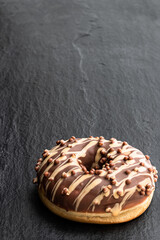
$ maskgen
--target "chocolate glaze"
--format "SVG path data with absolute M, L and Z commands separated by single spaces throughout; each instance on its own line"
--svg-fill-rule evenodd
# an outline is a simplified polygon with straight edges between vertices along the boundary
M 134 206 L 143 202 L 154 189 L 157 176 L 157 172 L 156 168 L 152 166 L 149 158 L 144 156 L 142 152 L 131 146 L 115 139 L 107 140 L 98 137 L 94 138 L 72 138 L 66 141 L 59 141 L 57 146 L 50 150 L 48 150 L 49 156 L 43 157 L 43 161 L 39 163 L 39 168 L 37 172 L 38 183 L 39 187 L 43 187 L 46 195 L 49 200 L 58 206 L 67 210 L 86 212 L 105 213 L 107 208 L 111 208 L 112 215 L 117 215 L 123 210 Z M 91 175 L 88 171 L 92 169 L 98 169 L 102 171 L 94 171 Z M 142 190 L 137 187 L 138 183 L 142 184 Z M 151 185 L 148 191 L 146 187 L 147 183 Z M 112 185 L 112 190 L 106 188 L 108 185 Z M 57 158 L 58 165 L 54 162 Z M 64 156 L 60 156 L 62 152 L 64 152 Z M 54 161 L 48 161 L 51 157 Z M 74 175 L 70 172 L 74 169 Z M 149 167 L 153 171 L 148 171 Z M 105 152 L 100 150 L 106 150 L 106 155 Z M 52 180 L 48 180 L 50 176 Z M 127 178 L 129 181 L 126 183 Z M 46 175 L 45 172 L 49 172 Z M 105 191 L 102 190 L 105 187 Z

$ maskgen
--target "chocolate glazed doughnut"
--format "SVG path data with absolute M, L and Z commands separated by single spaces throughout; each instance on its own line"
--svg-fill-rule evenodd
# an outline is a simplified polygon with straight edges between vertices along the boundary
M 142 152 L 125 142 L 118 141 L 113 138 L 106 140 L 102 137 L 76 138 L 74 136 L 67 140 L 58 140 L 56 146 L 50 150 L 45 150 L 43 154 L 43 158 L 38 159 L 35 169 L 37 172 L 37 176 L 33 181 L 38 183 L 38 189 L 40 198 L 47 207 L 56 214 L 68 219 L 81 222 L 91 223 L 106 224 L 126 222 L 135 218 L 142 214 L 148 207 L 152 199 L 155 188 L 155 183 L 158 177 L 156 168 L 152 166 L 148 156 L 143 154 Z

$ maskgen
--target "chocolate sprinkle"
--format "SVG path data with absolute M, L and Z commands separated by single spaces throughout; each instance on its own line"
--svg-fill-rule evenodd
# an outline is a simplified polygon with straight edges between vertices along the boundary
M 117 170 L 118 170 L 118 167 L 115 167 L 112 169 Z
M 110 163 L 109 166 L 112 167 L 116 164 L 113 163 Z
M 59 164 L 59 160 L 57 158 L 54 162 L 55 165 Z
M 113 152 L 114 150 L 114 148 L 110 148 L 108 152 Z
M 61 156 L 65 156 L 65 153 L 63 152 L 59 155 Z
M 124 161 L 126 161 L 130 158 L 127 156 L 126 156 L 124 157 Z
M 69 195 L 69 191 L 68 188 L 63 188 L 62 193 L 62 195 Z
M 102 170 L 96 170 L 95 173 L 96 174 L 98 175 L 102 173 Z
M 75 175 L 76 173 L 73 169 L 71 172 L 71 175 Z
M 42 158 L 40 158 L 36 161 L 38 162 L 42 162 Z
M 60 140 L 57 140 L 56 143 L 58 146 L 60 144 Z
M 99 139 L 104 139 L 104 137 L 102 136 L 100 136 Z
M 116 180 L 112 180 L 111 183 L 113 185 L 117 184 L 116 183 Z
M 148 171 L 151 172 L 153 171 L 152 168 L 148 168 Z
M 108 192 L 109 188 L 108 190 L 108 187 L 104 187 L 103 190 L 104 193 Z
M 111 208 L 106 208 L 106 212 L 109 213 L 111 212 Z
M 114 138 L 112 138 L 110 139 L 111 143 L 115 143 L 116 141 L 116 139 Z
M 102 158 L 101 158 L 100 162 L 102 163 L 106 163 L 105 162 L 107 159 L 104 157 Z
M 152 185 L 148 184 L 146 186 L 147 189 L 151 188 L 151 186 Z
M 145 192 L 144 191 L 140 191 L 141 196 L 142 195 L 145 195 Z
M 63 146 L 65 145 L 65 141 L 63 140 L 60 141 L 62 147 Z
M 48 156 L 49 156 L 49 152 L 45 152 L 42 154 L 44 158 Z
M 127 185 L 131 184 L 131 180 L 129 179 L 127 179 L 126 182 Z
M 48 159 L 48 163 L 50 163 L 54 160 L 51 158 L 50 158 Z
M 100 152 L 101 154 L 105 156 L 107 153 L 108 152 L 104 149 L 103 148 Z
M 147 191 L 146 194 L 148 197 L 150 195 L 152 191 L 150 190 L 151 191 Z
M 99 141 L 101 142 L 98 142 L 98 146 L 103 146 L 103 142 Z
M 146 159 L 149 160 L 151 158 L 147 155 L 145 155 Z
M 73 159 L 69 158 L 68 160 L 68 164 L 69 163 L 73 162 Z
M 117 153 L 122 153 L 122 151 L 119 147 L 117 150 Z
M 50 173 L 49 172 L 45 172 L 44 175 L 45 177 L 49 177 L 50 175 Z
M 63 178 L 67 178 L 67 173 L 63 172 L 62 175 Z
M 39 166 L 36 166 L 35 169 L 37 172 L 39 170 Z
M 121 191 L 117 191 L 117 194 L 120 196 L 124 195 L 123 194 L 123 192 Z
M 125 172 L 128 176 L 131 172 L 131 170 L 126 170 Z
M 140 164 L 141 166 L 145 166 L 145 165 L 142 161 Z

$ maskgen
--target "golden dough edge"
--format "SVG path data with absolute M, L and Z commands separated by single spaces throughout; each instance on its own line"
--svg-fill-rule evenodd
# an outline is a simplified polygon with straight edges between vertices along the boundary
M 154 192 L 154 191 L 149 195 L 145 201 L 140 204 L 136 205 L 135 207 L 124 210 L 117 216 L 113 216 L 109 213 L 91 213 L 85 212 L 87 213 L 71 211 L 67 211 L 64 209 L 57 206 L 50 201 L 48 199 L 45 195 L 44 189 L 42 187 L 38 189 L 39 196 L 44 205 L 51 211 L 57 215 L 59 216 L 67 219 L 73 221 L 85 223 L 102 224 L 116 224 L 130 221 L 136 218 L 145 212 L 145 211 L 149 206 L 151 202 Z

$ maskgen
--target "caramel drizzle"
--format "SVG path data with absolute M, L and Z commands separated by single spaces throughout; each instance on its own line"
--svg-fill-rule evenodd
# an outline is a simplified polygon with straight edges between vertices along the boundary
M 49 158 L 53 157 L 59 153 L 65 152 L 65 156 L 60 157 L 60 154 L 53 160 L 58 159 L 60 163 L 51 175 L 50 177 L 55 177 L 59 173 L 66 169 L 69 165 L 75 167 L 67 172 L 68 177 L 70 176 L 73 169 L 77 172 L 83 172 L 79 165 L 77 161 L 78 157 L 85 157 L 88 149 L 93 146 L 97 144 L 99 138 L 95 138 L 89 139 L 83 138 L 72 144 L 73 148 L 76 145 L 81 144 L 85 142 L 86 146 L 79 151 L 69 151 L 71 147 L 62 146 L 61 148 L 59 145 L 55 147 L 49 151 L 49 156 L 45 158 L 40 167 L 38 171 L 39 172 L 47 162 Z M 126 179 L 131 179 L 134 177 L 144 175 L 149 177 L 140 183 L 144 184 L 151 183 L 154 187 L 154 183 L 153 174 L 145 173 L 142 172 L 147 170 L 143 167 L 138 167 L 139 173 L 135 172 L 131 172 L 130 176 L 125 178 L 121 181 L 116 183 L 117 188 L 113 190 L 113 194 L 111 196 L 110 193 L 112 191 L 108 190 L 106 194 L 102 192 L 98 195 L 95 198 L 91 203 L 88 208 L 92 207 L 93 212 L 96 204 L 100 204 L 104 197 L 114 197 L 115 199 L 119 198 L 117 191 L 123 191 L 123 198 L 121 203 L 116 203 L 111 210 L 112 214 L 115 215 L 121 211 L 123 206 L 128 199 L 134 194 L 137 189 L 137 186 L 129 188 L 124 190 L 125 182 Z M 73 204 L 75 204 L 75 211 L 78 211 L 78 208 L 81 202 L 88 193 L 95 187 L 99 185 L 103 181 L 99 178 L 95 179 L 94 175 L 88 174 L 84 175 L 80 175 L 72 182 L 68 188 L 68 195 L 72 193 L 76 188 L 80 184 L 86 180 L 90 179 L 86 186 L 82 190 L 79 195 L 75 200 Z M 114 158 L 113 161 L 115 163 L 121 162 L 124 157 L 125 156 L 130 154 L 134 159 L 140 160 L 145 160 L 145 165 L 150 166 L 145 159 L 144 155 L 138 150 L 134 148 L 129 145 L 122 146 L 122 142 L 116 141 L 115 143 L 109 144 L 109 148 L 117 147 L 121 147 L 122 151 L 121 155 L 117 155 L 116 150 L 108 154 Z M 127 165 L 123 165 L 108 176 L 114 177 L 123 170 L 129 168 L 130 166 L 135 167 L 140 164 L 135 160 L 126 161 Z M 52 196 L 51 198 L 53 202 L 57 191 L 64 179 L 60 178 L 53 187 L 52 192 Z M 95 156 L 95 160 L 92 166 L 97 166 L 101 156 L 100 152 L 104 147 L 98 149 Z M 40 184 L 43 180 L 45 171 L 49 171 L 52 167 L 54 163 L 54 160 L 53 163 L 50 163 L 41 174 L 40 179 Z M 67 154 L 76 154 L 76 156 L 72 158 L 74 162 L 68 163 Z M 47 191 L 50 183 L 49 179 L 46 184 L 45 190 Z M 98 176 L 102 177 L 107 172 L 102 170 L 102 173 Z M 108 140 L 104 140 L 104 142 L 109 142 Z
M 52 203 L 54 200 L 54 198 L 59 187 L 63 181 L 63 178 L 60 178 L 55 185 L 52 191 Z M 71 171 L 77 169 L 76 168 L 69 170 L 67 173 L 68 177 L 71 176 Z M 79 168 L 76 172 L 80 172 Z
M 76 203 L 75 210 L 77 211 L 80 204 L 84 197 L 95 187 L 103 181 L 101 179 L 97 179 L 93 180 L 94 176 L 89 182 L 83 189 L 77 198 L 75 199 L 74 204 Z
M 87 174 L 89 175 L 82 175 L 77 177 L 74 182 L 71 182 L 73 183 L 69 186 L 68 190 L 69 188 L 69 193 L 72 193 L 78 185 L 85 181 L 85 180 L 93 177 L 94 176 Z

